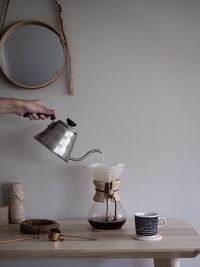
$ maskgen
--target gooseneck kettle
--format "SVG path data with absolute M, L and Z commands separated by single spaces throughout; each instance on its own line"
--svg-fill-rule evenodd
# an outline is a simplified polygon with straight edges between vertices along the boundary
M 70 160 L 75 161 L 81 161 L 83 160 L 91 154 L 94 153 L 102 153 L 100 149 L 92 149 L 82 156 L 78 158 L 72 157 L 71 154 L 72 151 L 77 137 L 77 133 L 74 128 L 77 124 L 72 121 L 68 117 L 67 122 L 60 121 L 62 120 L 54 121 L 55 117 L 50 117 L 53 121 L 45 130 L 35 136 L 34 138 L 41 143 L 50 150 L 62 159 L 67 162 Z

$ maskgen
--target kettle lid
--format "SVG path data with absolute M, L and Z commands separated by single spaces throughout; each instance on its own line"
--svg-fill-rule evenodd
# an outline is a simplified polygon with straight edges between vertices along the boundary
M 67 118 L 67 123 L 63 121 L 59 120 L 56 122 L 62 124 L 63 125 L 69 129 L 76 134 L 78 133 L 74 130 L 73 126 L 74 128 L 77 124 L 71 120 L 72 119 Z

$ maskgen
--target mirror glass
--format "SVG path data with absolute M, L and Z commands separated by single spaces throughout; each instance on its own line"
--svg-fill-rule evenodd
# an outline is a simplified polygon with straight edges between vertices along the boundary
M 6 31 L 0 41 L 0 66 L 2 71 L 10 81 L 22 87 L 31 89 L 43 87 L 51 83 L 59 76 L 63 69 L 65 63 L 66 53 L 63 38 L 57 31 L 48 25 L 40 22 L 28 21 L 24 22 L 20 22 L 14 25 Z

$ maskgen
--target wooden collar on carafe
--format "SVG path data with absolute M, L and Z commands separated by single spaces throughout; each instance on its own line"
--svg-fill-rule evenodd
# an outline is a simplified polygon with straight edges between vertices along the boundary
M 93 198 L 94 201 L 99 202 L 104 202 L 107 198 L 111 199 L 111 201 L 120 201 L 119 191 L 118 193 L 119 188 L 120 180 L 116 180 L 109 183 L 102 181 L 94 181 L 95 189 L 96 190 L 95 194 Z

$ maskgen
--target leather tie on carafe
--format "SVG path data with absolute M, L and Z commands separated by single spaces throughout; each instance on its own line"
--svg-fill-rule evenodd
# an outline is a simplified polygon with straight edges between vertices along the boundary
M 119 188 L 120 180 L 116 180 L 109 183 L 104 182 L 100 181 L 94 181 L 95 187 L 96 192 L 93 198 L 94 201 L 98 202 L 102 202 L 106 201 L 106 221 L 108 221 L 108 200 L 110 199 L 114 202 L 115 208 L 114 216 L 114 220 L 116 220 L 117 216 L 117 201 L 120 201 L 120 197 L 118 192 Z

